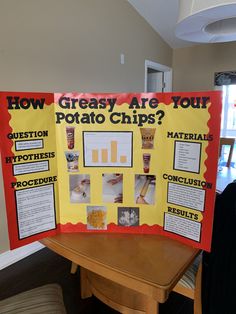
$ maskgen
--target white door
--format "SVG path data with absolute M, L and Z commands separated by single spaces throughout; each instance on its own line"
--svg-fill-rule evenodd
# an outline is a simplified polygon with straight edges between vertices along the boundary
M 172 90 L 172 69 L 164 65 L 159 64 L 155 62 L 147 60 L 145 60 L 145 74 L 144 91 L 147 92 L 171 92 Z
M 160 71 L 151 71 L 149 70 L 147 74 L 147 92 L 163 92 L 164 86 L 164 73 Z

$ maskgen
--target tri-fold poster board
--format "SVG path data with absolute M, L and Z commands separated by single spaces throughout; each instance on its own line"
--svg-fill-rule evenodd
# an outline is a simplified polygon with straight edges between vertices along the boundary
M 12 249 L 42 238 L 65 232 L 101 232 L 161 234 L 205 250 L 210 250 L 215 196 L 221 109 L 221 92 L 210 92 L 174 93 L 116 93 L 111 94 L 3 92 L 0 93 L 0 105 L 1 127 L 0 132 L 2 165 L 10 244 Z

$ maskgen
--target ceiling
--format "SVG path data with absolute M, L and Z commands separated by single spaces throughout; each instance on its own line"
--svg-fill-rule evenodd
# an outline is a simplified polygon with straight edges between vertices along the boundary
M 178 39 L 175 35 L 175 28 L 178 18 L 179 4 L 179 0 L 127 0 L 138 12 L 153 28 L 172 48 L 178 48 L 195 45 L 196 43 L 189 42 Z

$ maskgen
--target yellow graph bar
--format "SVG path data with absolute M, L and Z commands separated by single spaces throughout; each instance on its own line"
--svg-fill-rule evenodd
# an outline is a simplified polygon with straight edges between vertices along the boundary
M 103 149 L 101 150 L 102 156 L 102 163 L 107 163 L 108 161 L 108 150 L 107 149 Z
M 92 162 L 97 163 L 99 160 L 98 150 L 97 149 L 93 149 L 92 152 Z
M 117 141 L 111 141 L 111 162 L 117 162 Z
M 122 163 L 126 163 L 127 161 L 127 156 L 120 156 L 120 162 Z

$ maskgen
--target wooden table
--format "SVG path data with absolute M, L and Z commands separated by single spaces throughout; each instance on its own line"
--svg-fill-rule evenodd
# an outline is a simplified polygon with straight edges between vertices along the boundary
M 217 175 L 216 189 L 218 192 L 222 192 L 229 183 L 233 182 L 233 180 L 236 180 L 236 168 L 230 167 L 222 167 L 220 171 L 219 169 Z
M 70 234 L 62 234 L 49 238 L 45 238 L 41 242 L 49 248 L 73 262 L 81 266 L 81 293 L 83 298 L 91 296 L 93 294 L 105 303 L 122 313 L 147 313 L 158 314 L 158 303 L 162 303 L 166 301 L 171 291 L 198 254 L 199 250 L 163 236 L 157 235 L 108 234 L 76 233 Z

